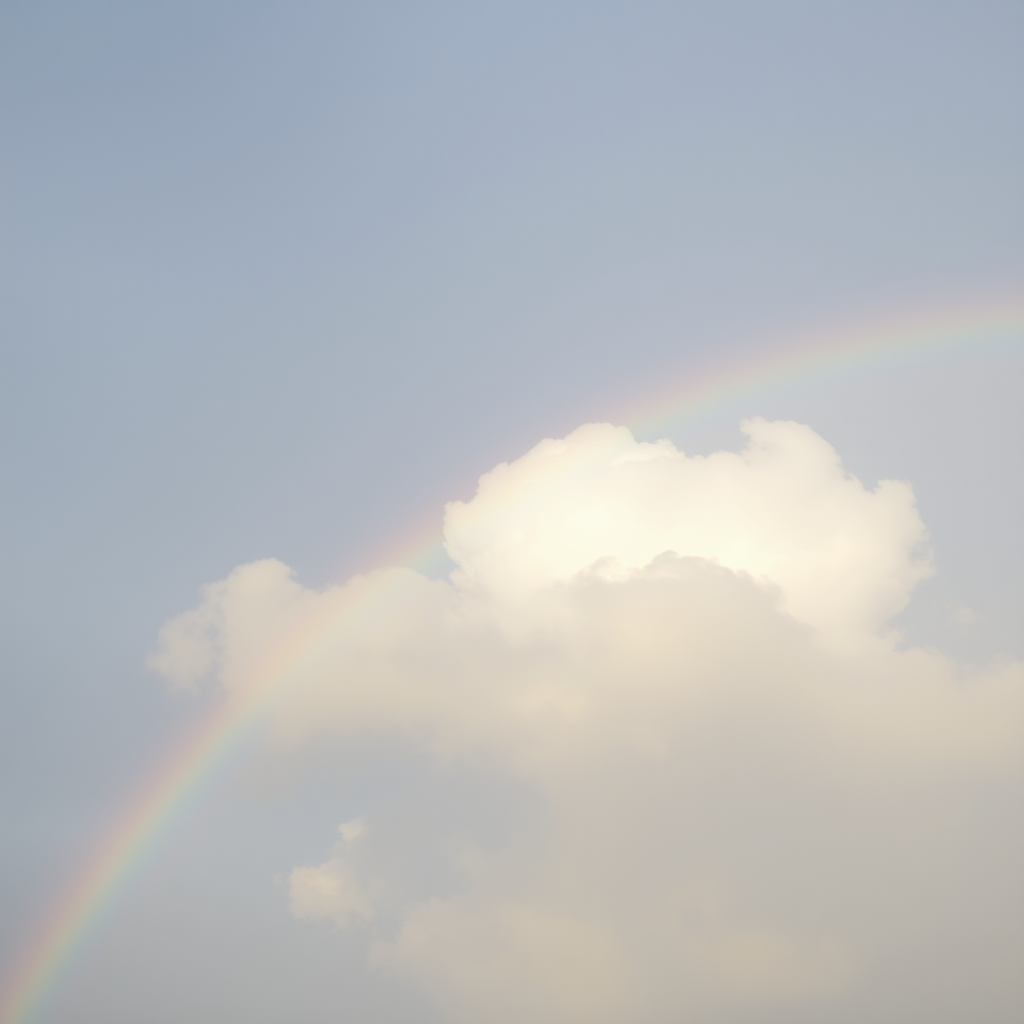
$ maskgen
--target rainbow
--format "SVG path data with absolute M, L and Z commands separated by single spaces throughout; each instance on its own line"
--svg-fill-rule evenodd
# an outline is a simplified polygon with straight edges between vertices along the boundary
M 662 437 L 673 428 L 713 412 L 720 407 L 777 390 L 795 390 L 853 374 L 869 372 L 875 368 L 914 364 L 923 358 L 1007 347 L 1018 350 L 1024 336 L 1024 304 L 1018 300 L 967 307 L 954 311 L 946 310 L 892 317 L 881 323 L 867 323 L 838 330 L 813 330 L 795 338 L 760 340 L 755 351 L 718 364 L 704 373 L 691 374 L 683 387 L 671 383 L 663 392 L 645 396 L 640 407 L 626 412 L 622 419 L 640 436 Z
M 360 586 L 346 588 L 348 603 L 309 621 L 285 641 L 246 688 L 217 700 L 201 722 L 175 744 L 127 805 L 83 869 L 67 884 L 29 943 L 0 996 L 0 1024 L 27 1024 L 41 1009 L 146 857 L 179 821 L 202 790 L 255 735 L 304 666 L 322 657 L 385 604 L 397 575 L 377 571 L 361 578 Z M 1024 305 L 1008 302 L 969 309 L 887 321 L 885 325 L 811 335 L 794 343 L 759 347 L 761 353 L 695 376 L 646 400 L 640 408 L 619 418 L 647 436 L 725 405 L 783 386 L 802 386 L 830 377 L 954 351 L 989 350 L 1007 346 L 1014 351 L 1024 350 Z M 391 550 L 390 565 L 426 565 L 438 547 L 436 530 L 427 530 Z

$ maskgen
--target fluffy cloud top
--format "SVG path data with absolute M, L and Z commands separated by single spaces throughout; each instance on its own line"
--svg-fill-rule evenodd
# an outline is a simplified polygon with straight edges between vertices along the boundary
M 245 689 L 282 651 L 301 650 L 286 665 L 272 728 L 280 752 L 327 738 L 365 750 L 402 744 L 422 760 L 438 807 L 465 776 L 489 790 L 488 813 L 508 820 L 499 840 L 485 826 L 479 807 L 406 821 L 391 807 L 367 808 L 322 865 L 296 868 L 291 877 L 292 913 L 368 930 L 370 963 L 414 981 L 456 1022 L 771 1021 L 941 1018 L 944 1012 L 1010 1022 L 1024 1010 L 1014 959 L 1021 951 L 1020 828 L 1014 817 L 1024 758 L 1024 674 L 1017 664 L 967 670 L 934 651 L 904 649 L 886 625 L 932 566 L 910 486 L 889 480 L 870 491 L 844 471 L 834 449 L 804 425 L 753 420 L 745 451 L 690 459 L 667 442 L 638 444 L 624 428 L 590 424 L 485 475 L 472 502 L 448 505 L 444 538 L 457 567 L 448 580 L 432 581 L 404 569 L 383 570 L 319 592 L 301 587 L 278 561 L 254 562 L 205 589 L 202 605 L 166 625 L 153 665 L 182 687 L 212 675 L 228 690 Z M 416 870 L 416 861 L 440 849 L 448 866 L 444 879 Z
M 915 557 L 926 537 L 908 484 L 885 480 L 871 493 L 844 471 L 834 450 L 805 425 L 756 419 L 742 424 L 750 443 L 742 454 L 719 452 L 705 458 L 688 458 L 669 443 L 638 444 L 627 429 L 604 424 L 584 426 L 562 441 L 544 441 L 515 463 L 501 465 L 483 477 L 474 500 L 447 506 L 446 547 L 458 566 L 457 585 L 508 600 L 522 599 L 553 582 L 563 582 L 599 562 L 609 575 L 642 568 L 663 552 L 706 559 L 780 588 L 784 611 L 837 640 L 874 630 L 906 605 L 912 586 L 932 571 L 926 553 Z

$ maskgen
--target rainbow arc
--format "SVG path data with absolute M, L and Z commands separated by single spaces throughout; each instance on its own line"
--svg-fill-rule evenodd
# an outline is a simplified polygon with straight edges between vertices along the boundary
M 328 655 L 330 648 L 381 607 L 399 574 L 377 571 L 361 579 L 347 603 L 307 623 L 282 644 L 246 688 L 215 703 L 205 718 L 170 751 L 127 805 L 88 861 L 60 894 L 28 945 L 0 997 L 0 1024 L 27 1024 L 41 1011 L 127 881 L 186 812 L 206 783 L 253 736 L 289 683 L 308 664 Z M 677 421 L 695 418 L 718 407 L 785 384 L 800 385 L 827 375 L 927 358 L 948 351 L 1024 345 L 1024 305 L 1007 303 L 953 313 L 945 312 L 884 324 L 875 328 L 840 332 L 784 347 L 704 375 L 651 397 L 633 416 L 624 417 L 647 436 Z M 393 549 L 392 564 L 414 565 L 428 558 L 437 541 L 425 541 L 421 538 Z

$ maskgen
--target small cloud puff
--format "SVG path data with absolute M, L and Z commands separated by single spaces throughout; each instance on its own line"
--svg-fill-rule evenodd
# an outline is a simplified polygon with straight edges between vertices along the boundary
M 296 867 L 289 876 L 290 910 L 296 919 L 318 920 L 331 920 L 338 928 L 359 922 L 369 922 L 374 918 L 375 912 L 371 889 L 360 878 L 359 866 L 352 847 L 366 832 L 363 819 L 355 819 L 338 826 L 343 841 L 335 845 L 329 860 L 320 866 Z
M 961 604 L 952 610 L 947 617 L 947 622 L 951 625 L 962 627 L 968 627 L 973 625 L 980 620 L 977 613 L 967 605 Z
M 607 1022 L 821 1020 L 838 1011 L 869 1020 L 899 1003 L 904 1020 L 960 1007 L 990 1021 L 1013 1020 L 1024 1002 L 1005 951 L 1018 941 L 1020 836 L 1000 809 L 1019 789 L 1024 758 L 1024 673 L 1017 663 L 971 671 L 934 652 L 902 648 L 886 626 L 933 567 L 908 484 L 888 481 L 870 491 L 844 471 L 834 449 L 804 425 L 753 420 L 744 452 L 689 458 L 667 442 L 640 444 L 623 428 L 589 425 L 484 475 L 474 500 L 447 506 L 445 544 L 456 566 L 449 580 L 432 581 L 406 569 L 381 570 L 322 591 L 307 590 L 278 561 L 253 562 L 206 589 L 201 606 L 165 626 L 153 664 L 177 685 L 194 686 L 207 674 L 234 694 L 266 682 L 267 665 L 278 665 L 273 729 L 280 752 L 325 737 L 404 746 L 425 762 L 431 783 L 417 799 L 443 803 L 459 776 L 494 787 L 488 810 L 511 823 L 500 842 L 485 836 L 485 814 L 467 804 L 454 836 L 449 813 L 394 821 L 369 844 L 363 819 L 346 823 L 327 862 L 291 872 L 291 910 L 299 918 L 372 926 L 371 963 L 421 984 L 449 1021 Z M 434 886 L 416 867 L 425 850 L 451 849 L 450 880 Z M 515 794 L 528 794 L 541 810 L 523 816 Z

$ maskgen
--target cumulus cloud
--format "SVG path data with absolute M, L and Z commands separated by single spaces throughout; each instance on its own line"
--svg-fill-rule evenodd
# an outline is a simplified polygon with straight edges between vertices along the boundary
M 291 873 L 289 880 L 291 914 L 299 919 L 328 919 L 341 928 L 353 923 L 371 921 L 375 915 L 372 889 L 360 876 L 360 866 L 353 849 L 366 830 L 363 819 L 354 819 L 339 826 L 338 831 L 343 840 L 333 848 L 329 861 L 319 866 L 296 867 Z
M 317 592 L 302 587 L 281 562 L 253 562 L 206 589 L 200 606 L 166 625 L 151 664 L 179 686 L 214 684 L 241 693 L 276 664 L 282 688 L 270 728 L 280 752 L 316 741 L 408 750 L 423 758 L 437 801 L 464 776 L 493 789 L 488 812 L 507 815 L 509 828 L 486 836 L 479 808 L 402 823 L 381 807 L 348 824 L 325 864 L 296 868 L 289 879 L 293 915 L 367 929 L 370 964 L 420 984 L 450 1021 L 589 1022 L 839 1020 L 971 1012 L 990 1021 L 1018 1019 L 1024 1001 L 1014 964 L 1022 949 L 1019 801 L 1024 745 L 1024 672 L 1018 663 L 966 668 L 937 652 L 904 648 L 888 624 L 933 565 L 909 484 L 886 480 L 870 491 L 844 470 L 834 450 L 805 425 L 751 420 L 745 451 L 690 458 L 666 442 L 638 444 L 624 428 L 589 424 L 483 476 L 473 500 L 447 506 L 444 542 L 457 568 L 447 580 L 429 580 L 407 569 L 384 569 Z M 441 850 L 449 875 L 416 874 L 416 860 Z M 514 793 L 529 794 L 534 811 L 520 814 Z

